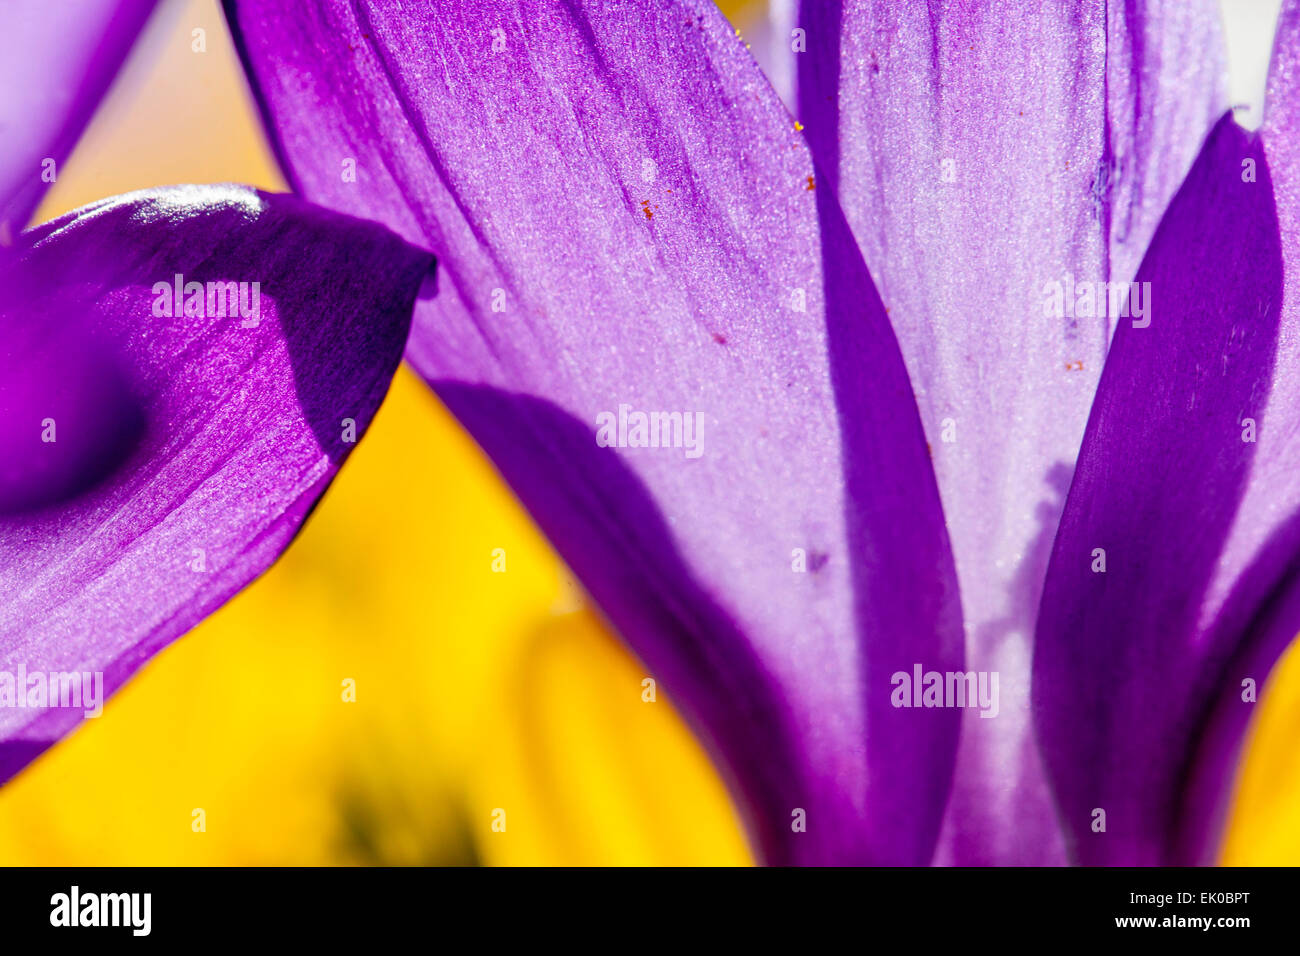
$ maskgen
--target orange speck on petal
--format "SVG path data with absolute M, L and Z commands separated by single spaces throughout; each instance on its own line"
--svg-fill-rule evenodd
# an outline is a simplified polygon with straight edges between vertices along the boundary
M 803 124 L 797 120 L 795 120 L 794 127 L 796 131 L 802 131 L 804 128 Z
M 815 183 L 813 174 L 806 177 L 807 181 L 807 191 L 813 191 L 815 188 Z

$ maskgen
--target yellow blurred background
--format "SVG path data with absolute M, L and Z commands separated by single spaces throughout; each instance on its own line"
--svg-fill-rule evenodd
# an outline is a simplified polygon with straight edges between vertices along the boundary
M 0 864 L 64 865 L 273 864 L 747 864 L 753 859 L 720 779 L 665 697 L 642 702 L 643 667 L 610 635 L 569 574 L 476 446 L 409 370 L 402 369 L 378 418 L 281 562 L 209 620 L 159 655 L 91 720 L 0 790 Z M 36 217 L 40 222 L 102 197 L 160 184 L 233 181 L 281 191 L 286 186 L 269 156 L 216 0 L 165 0 Z M 1300 655 L 1294 651 L 1262 697 L 1251 752 L 1243 771 L 1224 859 L 1231 864 L 1300 862 Z M 763 10 L 760 2 L 722 4 L 742 30 Z M 497 548 L 505 550 L 506 572 L 491 570 Z M 344 701 L 347 681 L 355 686 L 355 702 Z

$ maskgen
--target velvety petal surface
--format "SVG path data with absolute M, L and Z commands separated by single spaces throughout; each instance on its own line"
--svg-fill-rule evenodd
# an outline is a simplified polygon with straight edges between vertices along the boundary
M 381 221 L 437 252 L 443 265 L 437 298 L 419 305 L 408 356 L 489 454 L 612 621 L 721 758 L 765 858 L 774 862 L 928 862 L 945 800 L 957 727 L 956 711 L 891 706 L 894 672 L 960 666 L 959 602 L 933 476 L 904 366 L 869 274 L 792 121 L 721 14 L 709 2 L 443 2 L 399 10 L 384 3 L 310 2 L 287 14 L 276 2 L 228 3 L 227 11 L 292 182 L 310 198 Z M 638 447 L 638 434 L 616 426 L 608 448 L 598 442 L 600 422 L 652 411 L 678 413 L 693 426 L 691 447 Z
M 1262 458 L 1282 451 L 1295 428 L 1296 406 L 1274 417 L 1274 376 L 1295 376 L 1295 351 L 1281 344 L 1282 254 L 1270 175 L 1262 142 L 1224 115 L 1169 209 L 1136 276 L 1150 307 L 1149 324 L 1121 322 L 1106 362 L 1054 548 L 1043 595 L 1034 664 L 1035 720 L 1074 858 L 1084 863 L 1136 865 L 1181 862 L 1180 834 L 1206 822 L 1189 816 L 1186 780 L 1205 721 L 1221 690 L 1236 696 L 1239 714 L 1251 709 L 1241 696 L 1241 679 L 1268 673 L 1245 667 L 1246 633 L 1275 627 L 1281 614 L 1292 635 L 1300 624 L 1295 596 L 1269 593 L 1296 558 L 1298 540 L 1286 513 L 1274 513 L 1266 525 L 1245 496 L 1278 462 Z M 1230 765 L 1218 760 L 1222 785 Z M 1268 442 L 1276 428 L 1282 442 Z
M 797 19 L 807 52 L 792 52 L 798 68 L 797 115 L 855 233 L 898 336 L 931 445 L 961 585 L 968 668 L 1000 674 L 1001 708 L 995 720 L 967 711 L 939 861 L 964 864 L 1064 862 L 1065 855 L 1033 737 L 1029 697 L 1033 631 L 1046 563 L 1099 374 L 1117 321 L 1112 310 L 1075 302 L 1086 287 L 1093 301 L 1108 299 L 1105 283 L 1131 280 L 1160 215 L 1225 103 L 1216 2 L 1029 0 L 989 3 L 966 0 L 806 0 Z
M 0 140 L 5 144 L 0 153 L 0 246 L 9 244 L 22 230 L 107 89 L 153 7 L 156 0 L 9 0 L 0 7 Z
M 286 546 L 375 412 L 401 357 L 415 298 L 432 260 L 386 230 L 289 198 L 232 186 L 190 186 L 146 191 L 102 201 L 24 234 L 0 259 L 0 781 L 6 780 L 83 717 L 70 696 L 48 697 L 49 675 L 83 673 L 89 691 L 100 672 L 104 694 L 111 693 L 157 650 L 183 633 L 268 567 Z M 183 281 L 180 312 L 173 308 L 177 277 Z

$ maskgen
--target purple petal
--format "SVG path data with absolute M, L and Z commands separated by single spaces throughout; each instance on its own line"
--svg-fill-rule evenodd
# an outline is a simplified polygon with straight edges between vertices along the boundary
M 934 482 L 904 366 L 866 269 L 789 116 L 712 3 L 478 2 L 388 11 L 382 4 L 315 1 L 286 14 L 276 2 L 237 2 L 226 7 L 292 179 L 309 197 L 378 219 L 437 251 L 445 271 L 438 298 L 419 307 L 408 356 L 491 456 L 610 618 L 723 758 L 764 854 L 770 862 L 929 861 L 955 749 L 956 712 L 891 707 L 892 673 L 960 666 L 958 600 Z M 698 458 L 679 448 L 599 447 L 595 435 L 599 415 L 623 408 L 700 415 L 703 443 Z M 357 182 L 340 176 L 354 158 Z
M 1233 647 L 1192 758 L 1175 852 L 1183 860 L 1202 862 L 1214 859 L 1244 733 L 1253 715 L 1253 705 L 1243 701 L 1243 681 L 1250 679 L 1260 691 L 1273 665 L 1300 630 L 1300 469 L 1300 372 L 1296 358 L 1297 337 L 1300 333 L 1300 1 L 1286 0 L 1279 18 L 1262 137 L 1277 206 L 1283 267 L 1281 318 L 1274 372 L 1263 413 L 1248 482 L 1222 556 L 1216 596 L 1224 602 L 1215 630 L 1224 645 Z
M 104 693 L 113 691 L 156 651 L 190 628 L 263 571 L 286 546 L 350 449 L 347 418 L 361 434 L 386 392 L 406 338 L 413 301 L 431 260 L 375 224 L 357 222 L 286 196 L 265 195 L 238 186 L 192 186 L 146 191 L 103 201 L 25 234 L 0 262 L 0 721 L 0 782 L 8 778 L 78 722 L 85 708 L 24 708 L 20 674 L 102 673 Z M 201 315 L 172 315 L 170 290 L 178 274 L 195 283 L 248 283 L 228 299 L 213 292 L 182 299 Z
M 0 246 L 7 245 L 24 228 L 42 196 L 90 118 L 154 6 L 153 0 L 7 0 L 0 12 L 0 140 L 5 144 L 0 153 Z
M 1182 816 L 1183 779 L 1209 705 L 1227 680 L 1240 689 L 1232 659 L 1267 596 L 1256 588 L 1296 555 L 1294 532 L 1288 554 L 1263 557 L 1268 574 L 1244 583 L 1235 580 L 1245 566 L 1229 541 L 1257 550 L 1289 515 L 1273 515 L 1273 529 L 1261 528 L 1241 505 L 1250 485 L 1260 480 L 1266 437 L 1277 427 L 1293 432 L 1295 421 L 1276 421 L 1269 395 L 1278 355 L 1282 285 L 1281 250 L 1269 171 L 1261 141 L 1224 115 L 1169 209 L 1136 276 L 1149 310 L 1142 320 L 1120 321 L 1098 390 L 1049 566 L 1039 621 L 1034 670 L 1035 719 L 1074 858 L 1085 863 L 1137 865 L 1177 862 L 1177 829 L 1195 825 Z M 1105 810 L 1105 832 L 1093 830 L 1097 810 Z
M 1029 699 L 1031 644 L 1045 567 L 1078 447 L 1114 324 L 1105 318 L 1045 318 L 1044 295 L 1049 283 L 1129 281 L 1161 211 L 1226 102 L 1217 86 L 1221 65 L 1214 0 L 1154 3 L 1059 0 L 998 3 L 909 0 L 805 2 L 797 25 L 806 31 L 807 53 L 797 54 L 799 116 L 818 161 L 827 169 L 899 336 L 930 442 L 961 584 L 968 668 L 1000 673 L 1002 712 L 992 721 L 967 712 L 939 859 L 964 864 L 1062 862 L 1064 850 L 1033 738 Z

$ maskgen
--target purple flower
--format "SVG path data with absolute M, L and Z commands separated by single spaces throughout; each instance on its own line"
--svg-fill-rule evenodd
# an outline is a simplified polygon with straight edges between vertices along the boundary
M 1300 549 L 1295 308 L 1286 291 L 1296 285 L 1299 2 L 1284 8 L 1263 133 L 1245 133 L 1225 113 L 1216 2 L 1178 2 L 808 2 L 790 44 L 798 75 L 796 123 L 720 14 L 705 0 L 390 3 L 227 0 L 227 14 L 282 164 L 301 201 L 230 187 L 187 187 L 118 197 L 25 234 L 0 264 L 0 666 L 104 672 L 110 689 L 271 563 L 307 513 L 378 404 L 402 351 L 489 454 L 612 622 L 684 709 L 727 773 L 765 860 L 780 863 L 1162 863 L 1212 860 L 1228 784 L 1249 712 L 1242 681 L 1259 684 L 1300 623 L 1294 564 Z M 0 776 L 11 775 L 76 719 L 0 709 Z M 252 293 L 213 317 L 209 284 L 259 282 L 259 321 L 247 326 Z

